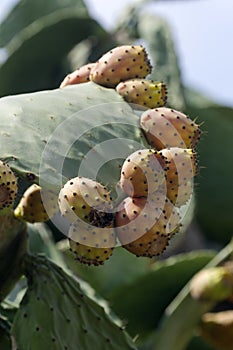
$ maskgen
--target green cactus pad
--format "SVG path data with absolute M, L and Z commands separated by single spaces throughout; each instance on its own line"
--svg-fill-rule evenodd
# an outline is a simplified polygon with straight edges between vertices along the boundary
M 50 0 L 49 2 L 46 0 L 41 0 L 36 2 L 31 0 L 18 0 L 15 5 L 7 16 L 2 22 L 0 26 L 0 46 L 3 47 L 22 30 L 29 25 L 35 21 L 39 18 L 44 17 L 52 13 L 60 11 L 66 9 L 72 9 L 72 11 L 78 10 L 87 13 L 87 11 L 84 2 L 81 0 L 66 0 L 68 1 Z
M 52 88 L 59 86 L 62 79 L 63 61 L 72 48 L 81 41 L 93 35 L 99 38 L 106 38 L 106 33 L 96 21 L 88 17 L 80 11 L 71 9 L 65 9 L 51 14 L 35 21 L 15 36 L 6 48 L 7 54 L 7 59 L 0 67 L 0 73 L 1 77 L 0 84 L 0 96 L 3 96 Z M 57 41 L 60 36 L 65 39 Z
M 35 254 L 43 254 L 54 262 L 58 265 L 64 268 L 65 264 L 61 251 L 60 253 L 56 248 L 55 241 L 54 241 L 52 232 L 47 224 L 43 223 L 38 223 L 30 224 L 32 223 L 27 223 L 27 229 L 29 244 L 29 249 L 30 253 Z
M 120 166 L 127 155 L 131 154 L 133 150 L 142 147 L 141 143 L 145 142 L 138 127 L 139 117 L 132 110 L 130 106 L 112 89 L 104 88 L 91 82 L 59 89 L 6 97 L 0 99 L 0 108 L 1 126 L 0 141 L 1 147 L 0 158 L 6 161 L 17 175 L 33 182 L 38 182 L 39 172 L 44 181 L 60 188 L 61 172 L 64 177 L 64 182 L 68 178 L 77 176 L 80 164 L 89 152 L 88 156 L 92 163 L 85 162 L 79 175 L 91 178 L 95 177 L 99 164 L 107 163 L 97 171 L 102 175 L 100 181 L 107 181 L 106 185 L 116 183 L 120 175 Z M 112 160 L 114 158 L 122 158 L 122 162 L 118 159 Z M 42 187 L 47 185 L 43 183 Z
M 7 319 L 8 323 L 12 323 L 19 306 L 17 301 L 10 301 L 8 295 L 8 298 L 4 299 L 4 300 L 0 305 L 0 315 L 6 319 Z M 0 348 L 1 350 L 1 346 Z
M 9 324 L 5 318 L 0 315 L 0 349 L 6 350 L 10 350 L 12 349 L 11 344 L 11 342 L 9 330 Z
M 202 230 L 208 239 L 221 243 L 227 243 L 232 238 L 233 226 L 232 214 L 233 202 L 233 184 L 232 180 L 233 176 L 232 138 L 233 132 L 233 109 L 215 104 L 204 97 L 192 91 L 187 92 L 187 98 L 188 104 L 187 111 L 189 115 L 198 116 L 197 123 L 204 123 L 202 128 L 204 132 L 199 145 L 198 150 L 200 170 L 200 174 L 197 179 L 197 190 L 196 194 L 197 204 L 197 217 Z
M 151 332 L 155 329 L 166 308 L 173 299 L 194 274 L 206 265 L 213 257 L 215 253 L 212 251 L 200 251 L 198 252 L 184 253 L 156 263 L 152 265 L 152 269 L 142 276 L 140 276 L 127 285 L 123 285 L 108 295 L 108 300 L 110 300 L 113 310 L 121 317 L 128 320 L 129 324 L 128 330 L 132 334 L 139 334 L 143 337 L 144 334 Z M 147 297 L 142 298 L 142 294 Z
M 39 350 L 43 349 L 60 350 L 68 349 L 71 350 L 86 350 L 90 349 L 103 350 L 136 349 L 134 343 L 124 330 L 112 320 L 100 305 L 86 295 L 84 290 L 80 289 L 80 284 L 61 269 L 53 263 L 42 257 L 28 257 L 26 265 L 26 273 L 29 285 L 28 290 L 22 301 L 20 309 L 17 313 L 13 324 L 12 333 L 16 340 L 17 346 L 23 350 Z

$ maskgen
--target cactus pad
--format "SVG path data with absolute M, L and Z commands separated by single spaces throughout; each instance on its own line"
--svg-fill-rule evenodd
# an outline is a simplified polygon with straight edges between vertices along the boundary
M 77 176 L 78 169 L 86 154 L 93 148 L 93 157 L 92 164 L 83 170 L 81 175 L 92 178 L 96 175 L 94 167 L 96 161 L 102 159 L 105 163 L 108 159 L 112 162 L 107 163 L 103 172 L 113 185 L 117 182 L 120 174 L 119 161 L 112 161 L 113 155 L 117 147 L 104 149 L 100 147 L 96 150 L 94 147 L 111 139 L 111 144 L 116 140 L 122 139 L 120 151 L 115 157 L 124 159 L 134 150 L 133 146 L 137 143 L 141 144 L 144 142 L 138 126 L 138 117 L 126 102 L 112 89 L 107 89 L 90 82 L 81 84 L 69 86 L 64 89 L 59 89 L 6 97 L 0 99 L 1 127 L 0 141 L 1 145 L 1 159 L 7 162 L 15 173 L 21 178 L 38 183 L 40 173 L 47 183 L 51 183 L 60 188 L 62 173 L 65 179 Z
M 126 333 L 116 324 L 110 318 L 101 306 L 87 296 L 84 290 L 80 286 L 79 282 L 68 275 L 60 268 L 53 263 L 42 257 L 28 257 L 26 265 L 26 273 L 28 280 L 29 287 L 14 320 L 12 332 L 20 349 L 28 350 L 33 348 L 33 350 L 50 349 L 62 350 L 67 349 L 73 350 L 77 349 L 82 350 L 94 349 L 99 350 L 106 350 L 110 349 L 114 350 L 123 349 L 128 350 L 132 349 L 136 350 L 134 343 Z

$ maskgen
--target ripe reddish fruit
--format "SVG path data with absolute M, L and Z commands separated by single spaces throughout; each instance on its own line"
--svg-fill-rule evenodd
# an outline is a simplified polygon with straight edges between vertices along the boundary
M 151 65 L 146 52 L 145 48 L 139 45 L 132 46 L 128 45 L 122 45 L 114 48 L 102 56 L 91 70 L 90 75 L 90 80 L 98 84 L 102 85 L 106 87 L 115 87 L 119 82 L 135 78 L 145 78 L 151 71 Z
M 96 64 L 94 63 L 89 63 L 79 68 L 73 72 L 67 75 L 61 83 L 60 86 L 60 88 L 64 88 L 64 87 L 69 85 L 76 84 L 84 83 L 90 81 L 89 75 L 90 75 L 91 68 Z
M 196 153 L 191 149 L 185 149 L 177 147 L 173 147 L 169 149 L 164 149 L 159 152 L 166 157 L 168 161 L 167 165 L 166 178 L 167 197 L 169 198 L 172 203 L 179 207 L 185 204 L 190 198 L 193 192 L 193 179 L 197 172 L 197 162 Z
M 128 197 L 120 204 L 119 209 L 116 215 L 115 225 L 116 227 L 116 234 L 124 248 L 125 248 L 132 253 L 138 256 L 152 257 L 156 255 L 160 255 L 166 248 L 169 243 L 170 238 L 180 229 L 180 217 L 177 210 L 163 194 L 159 193 L 151 196 L 149 200 L 143 197 L 139 198 L 134 198 Z
M 140 124 L 146 138 L 150 146 L 151 146 L 158 150 L 169 147 L 194 148 L 197 144 L 200 138 L 200 127 L 192 120 L 184 114 L 176 110 L 164 107 L 159 107 L 159 108 L 148 110 L 144 112 L 141 116 Z
M 130 155 L 125 161 L 122 166 L 121 172 L 120 185 L 123 191 L 128 195 L 134 197 L 139 197 L 146 196 L 151 193 L 154 193 L 165 180 L 166 166 L 166 157 L 154 150 L 150 149 L 145 149 L 134 152 Z

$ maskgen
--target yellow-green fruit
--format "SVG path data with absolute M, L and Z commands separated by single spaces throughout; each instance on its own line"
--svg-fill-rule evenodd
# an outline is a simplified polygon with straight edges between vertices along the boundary
M 2 161 L 0 161 L 0 210 L 11 207 L 13 206 L 14 202 L 18 189 L 17 183 L 17 179 L 16 177 L 7 164 Z
M 167 148 L 160 151 L 161 154 L 167 158 L 166 184 L 167 196 L 173 204 L 179 207 L 185 204 L 190 198 L 193 192 L 193 179 L 196 174 L 198 170 L 196 153 L 191 149 L 185 149 L 177 147 L 173 147 L 171 148 Z
M 164 107 L 159 107 L 159 108 L 147 110 L 141 115 L 140 124 L 149 145 L 153 147 L 158 150 L 165 148 L 172 147 L 190 148 L 194 148 L 197 144 L 200 138 L 200 127 L 192 120 L 188 116 L 181 112 L 176 110 Z
M 213 346 L 217 349 L 222 350 L 233 350 L 233 310 L 229 310 L 216 313 L 207 313 L 202 316 L 200 327 L 200 332 L 203 338 Z
M 180 217 L 177 210 L 163 194 L 157 194 L 150 196 L 149 201 L 146 197 L 136 198 L 128 197 L 122 201 L 116 214 L 115 226 L 116 228 L 116 234 L 124 248 L 137 256 L 154 257 L 152 256 L 160 255 L 167 247 L 171 238 L 180 228 Z
M 14 215 L 18 218 L 25 221 L 32 223 L 39 222 L 44 222 L 48 220 L 52 217 L 58 212 L 57 195 L 52 192 L 54 191 L 42 189 L 39 185 L 33 184 L 26 190 L 17 206 L 14 211 Z
M 108 52 L 103 55 L 94 66 L 91 70 L 90 75 L 90 80 L 96 83 L 104 86 L 113 88 L 119 83 L 126 80 L 130 79 L 139 78 L 145 78 L 151 71 L 151 65 L 146 52 L 145 48 L 140 45 L 131 46 L 129 45 L 122 45 L 114 48 Z
M 79 219 L 91 225 L 99 227 L 104 227 L 109 225 L 113 219 L 111 211 L 112 207 L 111 199 L 110 194 L 107 188 L 99 183 L 95 181 L 88 178 L 82 177 L 75 177 L 67 182 L 60 191 L 58 201 L 61 214 L 64 217 L 71 223 L 75 222 Z
M 218 302 L 227 299 L 233 295 L 233 275 L 231 271 L 225 267 L 213 267 L 215 268 L 210 268 L 202 270 L 195 275 L 192 280 L 190 286 L 190 292 L 192 296 L 195 300 L 206 302 Z
M 121 170 L 120 185 L 122 189 L 128 196 L 135 197 L 145 197 L 149 195 L 147 194 L 153 193 L 157 190 L 161 184 L 165 182 L 166 164 L 166 157 L 160 153 L 152 149 L 144 149 L 136 151 L 127 157 L 122 166 Z
M 103 264 L 111 256 L 113 251 L 116 244 L 116 240 L 113 225 L 104 228 L 96 227 L 89 227 L 87 228 L 80 226 L 80 222 L 72 224 L 69 230 L 69 240 L 70 250 L 74 253 L 75 259 L 84 264 L 97 266 Z
M 73 72 L 67 75 L 61 83 L 60 86 L 60 88 L 64 88 L 64 87 L 69 85 L 76 84 L 84 83 L 90 81 L 89 75 L 90 75 L 91 68 L 96 64 L 92 63 L 89 63 L 79 68 Z
M 112 203 L 110 194 L 106 187 L 95 181 L 84 177 L 77 177 L 68 181 L 61 190 L 59 194 L 59 205 L 62 216 L 69 220 L 70 226 L 68 236 L 71 250 L 74 254 L 76 259 L 82 263 L 90 265 L 99 265 L 104 263 L 111 255 L 116 243 L 113 225 L 114 215 L 112 212 Z
M 116 90 L 127 102 L 131 103 L 148 108 L 153 108 L 163 106 L 166 104 L 167 96 L 167 91 L 165 83 L 142 79 L 131 79 L 133 80 L 128 80 L 120 83 L 116 86 Z

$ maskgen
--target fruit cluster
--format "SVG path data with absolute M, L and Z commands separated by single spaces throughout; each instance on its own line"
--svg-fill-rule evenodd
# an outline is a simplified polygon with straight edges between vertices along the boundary
M 67 76 L 61 84 L 61 88 L 68 85 L 91 81 L 107 88 L 113 88 L 129 103 L 136 109 L 143 109 L 140 119 L 140 127 L 148 143 L 149 149 L 141 149 L 128 156 L 122 166 L 119 184 L 125 195 L 124 200 L 115 208 L 107 191 L 104 198 L 101 185 L 88 179 L 80 178 L 75 178 L 69 181 L 60 192 L 59 203 L 62 215 L 70 218 L 70 213 L 75 213 L 76 221 L 72 219 L 70 242 L 71 249 L 79 260 L 86 263 L 93 263 L 97 265 L 104 262 L 110 255 L 117 239 L 122 246 L 135 255 L 150 257 L 161 254 L 167 246 L 172 236 L 180 230 L 181 222 L 179 208 L 190 200 L 193 190 L 193 179 L 197 172 L 197 160 L 195 148 L 200 137 L 200 128 L 196 123 L 183 113 L 166 107 L 167 93 L 166 85 L 162 82 L 156 82 L 146 79 L 152 68 L 146 50 L 141 46 L 128 46 L 124 45 L 115 48 L 103 55 L 98 62 L 85 65 Z M 88 229 L 81 228 L 77 223 L 81 218 L 89 224 Z M 106 217 L 111 217 L 112 221 L 105 224 Z M 99 240 L 97 236 L 97 227 L 99 231 Z M 108 231 L 113 225 L 115 229 Z
M 148 148 L 140 149 L 129 155 L 122 164 L 119 182 L 124 198 L 120 203 L 113 201 L 107 188 L 94 180 L 82 177 L 76 177 L 68 181 L 60 191 L 58 201 L 57 195 L 34 184 L 27 189 L 14 211 L 15 217 L 30 222 L 43 222 L 51 218 L 59 209 L 63 219 L 69 223 L 69 231 L 68 235 L 70 247 L 75 256 L 81 263 L 99 265 L 110 257 L 114 248 L 119 243 L 126 249 L 137 256 L 153 257 L 162 253 L 175 233 L 179 232 L 181 225 L 180 208 L 190 200 L 193 190 L 193 179 L 197 172 L 197 158 L 195 149 L 200 137 L 200 127 L 185 114 L 165 106 L 167 97 L 166 87 L 164 83 L 151 81 L 146 79 L 152 68 L 146 50 L 141 46 L 131 46 L 123 45 L 115 48 L 103 55 L 98 62 L 85 65 L 67 76 L 61 84 L 61 88 L 71 84 L 77 84 L 91 81 L 107 88 L 111 88 L 121 95 L 124 100 L 132 104 L 133 108 L 141 109 L 139 120 L 140 128 L 148 144 Z M 14 176 L 5 164 L 0 164 L 2 168 L 0 175 L 2 182 L 0 190 L 0 202 L 1 208 L 11 206 L 15 197 L 17 183 Z
M 68 85 L 82 83 L 90 81 L 108 88 L 114 88 L 127 102 L 135 104 L 137 107 L 142 106 L 148 108 L 160 107 L 166 105 L 167 95 L 166 85 L 162 82 L 155 82 L 151 80 L 146 80 L 145 77 L 151 73 L 152 67 L 145 49 L 140 45 L 133 46 L 123 45 L 115 48 L 105 54 L 95 63 L 91 63 L 83 66 L 66 76 L 59 87 L 63 88 Z

